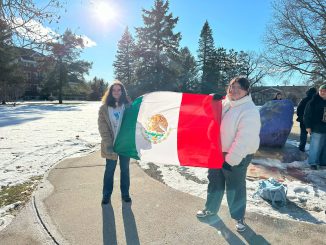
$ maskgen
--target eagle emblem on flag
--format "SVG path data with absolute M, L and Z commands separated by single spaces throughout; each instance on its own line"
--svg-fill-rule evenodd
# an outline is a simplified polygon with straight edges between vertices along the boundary
M 144 138 L 152 143 L 156 144 L 161 142 L 165 139 L 166 139 L 169 134 L 171 129 L 170 128 L 167 119 L 161 114 L 156 114 L 148 118 L 147 122 L 142 125 L 146 125 L 145 126 L 142 131 L 143 133 Z

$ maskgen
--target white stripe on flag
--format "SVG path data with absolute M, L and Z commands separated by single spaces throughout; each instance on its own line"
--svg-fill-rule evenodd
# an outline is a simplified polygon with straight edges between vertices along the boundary
M 182 97 L 182 93 L 161 92 L 159 93 L 152 93 L 144 95 L 137 119 L 136 132 L 136 147 L 139 155 L 142 161 L 151 161 L 161 163 L 176 165 L 180 165 L 178 157 L 177 146 L 177 131 L 179 118 L 179 114 Z M 168 126 L 164 131 L 164 136 L 156 143 L 151 143 L 148 138 L 149 124 L 151 118 L 156 115 L 162 115 L 167 120 Z

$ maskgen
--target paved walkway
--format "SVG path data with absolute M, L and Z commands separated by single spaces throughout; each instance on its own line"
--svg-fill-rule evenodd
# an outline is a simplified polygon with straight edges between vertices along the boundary
M 230 218 L 227 210 L 224 206 L 220 211 L 221 223 L 214 217 L 209 220 L 199 221 L 195 216 L 196 211 L 204 206 L 203 199 L 175 190 L 153 179 L 144 173 L 135 163 L 131 164 L 131 195 L 133 202 L 130 204 L 122 203 L 120 199 L 119 186 L 119 170 L 115 176 L 115 187 L 112 199 L 112 206 L 108 205 L 102 208 L 100 204 L 103 172 L 105 168 L 98 152 L 85 157 L 64 160 L 51 171 L 47 178 L 50 183 L 41 184 L 34 198 L 35 202 L 29 203 L 11 224 L 0 233 L 0 245 L 27 244 L 74 244 L 78 245 L 115 244 L 225 244 L 326 244 L 326 225 L 316 225 L 299 222 L 281 220 L 251 213 L 248 209 L 247 218 L 248 230 L 240 234 L 235 231 L 234 223 Z M 44 230 L 43 226 L 47 228 L 48 233 Z M 37 217 L 41 217 L 41 222 Z

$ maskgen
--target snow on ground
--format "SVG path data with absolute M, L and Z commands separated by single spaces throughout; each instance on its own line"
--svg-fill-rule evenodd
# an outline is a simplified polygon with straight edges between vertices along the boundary
M 100 140 L 99 134 L 97 128 L 97 118 L 100 102 L 82 102 L 78 103 L 74 102 L 62 104 L 25 103 L 16 107 L 10 106 L 0 106 L 0 187 L 16 185 L 28 181 L 31 177 L 43 175 L 47 171 L 55 164 L 67 157 L 75 157 L 85 155 L 98 149 Z M 0 230 L 9 223 L 13 216 L 8 215 L 8 210 L 12 208 L 12 204 L 5 207 L 0 207 Z
M 97 128 L 97 119 L 100 102 L 67 102 L 63 105 L 38 103 L 26 103 L 15 106 L 0 106 L 0 186 L 10 186 L 25 182 L 34 176 L 43 175 L 57 163 L 65 158 L 85 155 L 99 149 L 100 138 Z M 267 202 L 254 195 L 258 187 L 259 181 L 247 180 L 248 198 L 248 211 L 281 218 L 299 220 L 314 223 L 326 222 L 326 169 L 315 171 L 309 169 L 306 162 L 283 163 L 273 159 L 255 159 L 253 163 L 266 166 L 272 166 L 284 170 L 288 168 L 298 168 L 306 172 L 309 183 L 286 180 L 285 183 L 288 187 L 288 197 L 289 201 L 286 207 L 275 209 Z M 156 170 L 162 177 L 164 183 L 171 187 L 205 199 L 207 187 L 207 169 L 180 167 L 168 165 L 157 165 Z M 14 204 L 0 208 L 0 230 L 4 228 L 13 217 L 8 211 Z M 142 169 L 151 168 L 152 164 L 140 162 Z M 298 145 L 294 140 L 287 143 Z
M 99 102 L 94 103 L 64 104 L 26 104 L 14 107 L 6 106 L 0 106 L 0 147 L 1 151 L 0 160 L 0 186 L 15 185 L 24 182 L 33 176 L 41 175 L 52 166 L 59 161 L 67 157 L 85 154 L 93 151 L 99 142 L 99 135 L 97 129 L 97 111 L 99 106 Z

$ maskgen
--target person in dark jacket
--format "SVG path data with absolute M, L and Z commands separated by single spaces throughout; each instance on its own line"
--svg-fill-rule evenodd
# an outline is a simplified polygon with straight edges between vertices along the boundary
M 309 153 L 308 162 L 313 170 L 317 170 L 319 167 L 319 165 L 326 165 L 326 84 L 322 84 L 319 89 L 318 94 L 314 95 L 312 99 L 308 103 L 304 112 L 304 122 L 307 131 L 311 136 Z
M 303 121 L 303 117 L 306 106 L 308 102 L 312 99 L 313 95 L 315 95 L 317 91 L 317 89 L 313 87 L 311 88 L 309 88 L 306 92 L 306 97 L 301 100 L 298 105 L 296 113 L 297 115 L 297 120 L 300 124 L 300 139 L 299 150 L 303 152 L 305 151 L 305 147 L 307 139 L 307 133 L 305 125 Z

